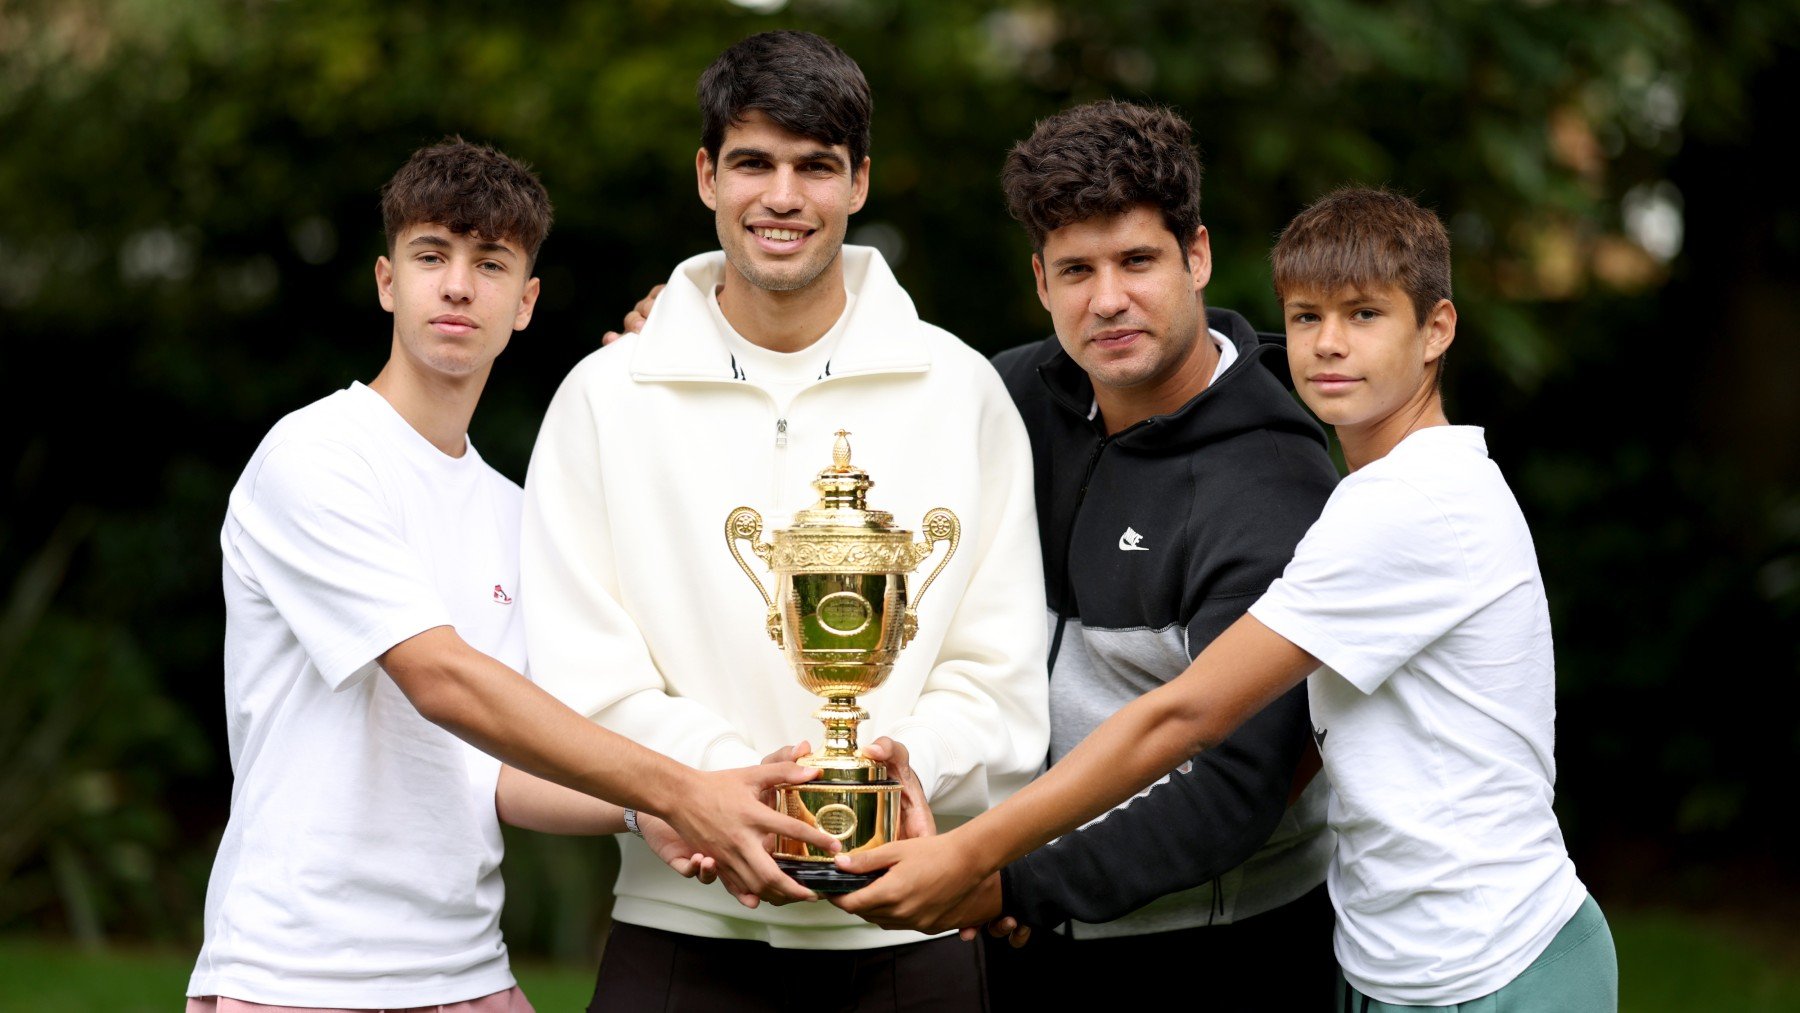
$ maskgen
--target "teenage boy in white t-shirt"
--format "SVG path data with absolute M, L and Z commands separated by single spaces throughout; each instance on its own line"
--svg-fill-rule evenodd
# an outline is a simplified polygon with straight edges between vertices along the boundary
M 495 358 L 530 320 L 540 286 L 531 269 L 552 217 L 547 193 L 527 168 L 495 150 L 453 139 L 418 151 L 382 190 L 388 253 L 374 265 L 380 302 L 394 317 L 390 359 L 370 385 L 355 384 L 282 419 L 261 443 L 232 493 L 222 535 L 226 607 L 225 694 L 233 786 L 232 810 L 209 883 L 203 948 L 187 990 L 189 1013 L 267 1008 L 396 1009 L 448 1005 L 469 1013 L 530 1010 L 511 974 L 497 920 L 502 898 L 500 820 L 544 831 L 595 834 L 639 829 L 684 874 L 720 872 L 758 886 L 782 879 L 761 842 L 768 831 L 805 835 L 830 848 L 830 839 L 770 810 L 758 797 L 763 788 L 808 776 L 796 763 L 703 774 L 596 726 L 526 680 L 518 553 L 521 490 L 484 463 L 464 434 Z
M 1332 787 L 1329 819 L 1338 837 L 1328 882 L 1337 917 L 1338 1005 L 1356 1011 L 1455 1006 L 1460 1010 L 1601 1011 L 1617 1009 L 1617 964 L 1609 929 L 1570 863 L 1553 810 L 1554 665 L 1547 604 L 1527 524 L 1476 428 L 1450 426 L 1437 381 L 1455 330 L 1447 234 L 1436 216 L 1398 194 L 1351 188 L 1327 196 L 1289 224 L 1273 253 L 1275 286 L 1287 321 L 1289 364 L 1302 399 L 1338 433 L 1349 469 L 1279 581 L 1179 677 L 1120 710 L 1044 776 L 1000 807 L 951 832 L 837 860 L 855 872 L 890 866 L 886 876 L 841 903 L 881 925 L 928 929 L 973 923 L 965 895 L 997 868 L 1104 811 L 1193 753 L 1211 746 L 1291 686 L 1307 679 L 1315 734 Z

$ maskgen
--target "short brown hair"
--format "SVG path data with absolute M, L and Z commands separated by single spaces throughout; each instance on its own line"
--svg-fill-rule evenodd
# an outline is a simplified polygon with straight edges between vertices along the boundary
M 867 80 L 857 63 L 830 41 L 809 32 L 780 29 L 751 35 L 723 51 L 703 73 L 696 88 L 702 116 L 702 146 L 716 163 L 727 128 L 754 110 L 762 112 L 781 128 L 831 146 L 842 144 L 848 148 L 853 176 L 869 151 L 872 98 Z
M 417 150 L 380 190 L 384 229 L 390 254 L 399 235 L 409 227 L 430 223 L 441 224 L 458 235 L 472 233 L 488 240 L 509 240 L 521 246 L 532 264 L 552 224 L 552 206 L 544 186 L 528 166 L 487 145 L 471 143 L 451 135 L 439 143 Z
M 1039 122 L 1031 136 L 1010 149 L 1001 179 L 1010 214 L 1024 226 L 1036 251 L 1042 252 L 1048 233 L 1096 217 L 1122 214 L 1138 204 L 1157 207 L 1185 256 L 1188 242 L 1199 228 L 1202 166 L 1191 140 L 1192 127 L 1171 109 L 1109 100 L 1073 107 Z
M 1300 288 L 1328 294 L 1347 287 L 1366 291 L 1389 285 L 1397 286 L 1412 300 L 1417 324 L 1422 326 L 1434 306 L 1452 296 L 1449 235 L 1437 215 L 1406 196 L 1383 189 L 1344 186 L 1301 211 L 1283 231 L 1271 253 L 1274 288 L 1278 302 Z

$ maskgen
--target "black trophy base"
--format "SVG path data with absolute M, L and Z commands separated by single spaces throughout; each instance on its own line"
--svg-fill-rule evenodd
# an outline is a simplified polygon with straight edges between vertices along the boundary
M 801 885 L 819 894 L 843 894 L 852 892 L 872 883 L 885 873 L 886 869 L 865 873 L 853 873 L 840 870 L 833 863 L 798 860 L 778 856 L 776 860 L 780 869 Z

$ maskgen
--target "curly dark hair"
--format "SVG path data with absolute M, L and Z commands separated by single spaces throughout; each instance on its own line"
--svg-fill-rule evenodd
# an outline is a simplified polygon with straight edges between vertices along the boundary
M 870 148 L 871 91 L 859 65 L 834 44 L 818 35 L 801 31 L 784 30 L 759 33 L 743 39 L 721 53 L 703 73 L 696 88 L 703 120 L 702 145 L 716 163 L 727 128 L 753 110 L 760 111 L 782 128 L 829 145 L 844 144 L 849 150 L 852 173 L 859 169 Z
M 485 239 L 514 241 L 523 249 L 532 265 L 552 224 L 553 210 L 546 190 L 529 166 L 487 145 L 472 143 L 452 134 L 439 143 L 417 150 L 380 190 L 384 229 L 390 255 L 397 237 L 409 227 L 429 223 L 441 224 L 458 235 L 472 233 Z
M 1039 122 L 1031 136 L 1010 149 L 1001 177 L 1009 212 L 1026 228 L 1035 250 L 1041 253 L 1050 231 L 1099 216 L 1120 214 L 1139 204 L 1156 206 L 1185 256 L 1188 242 L 1200 226 L 1201 162 L 1191 139 L 1192 127 L 1170 108 L 1109 100 L 1073 107 Z

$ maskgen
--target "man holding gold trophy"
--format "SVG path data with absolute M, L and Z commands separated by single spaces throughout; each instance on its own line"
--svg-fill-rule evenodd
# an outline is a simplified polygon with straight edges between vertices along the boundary
M 843 245 L 848 220 L 868 195 L 869 89 L 857 65 L 829 42 L 803 32 L 766 32 L 731 46 L 700 78 L 704 142 L 696 157 L 697 182 L 724 249 L 679 264 L 644 335 L 611 343 L 576 366 L 550 405 L 527 478 L 521 578 L 534 598 L 526 633 L 535 679 L 581 714 L 703 770 L 741 766 L 805 741 L 820 743 L 803 762 L 823 771 L 814 786 L 783 790 L 780 805 L 854 849 L 876 846 L 930 818 L 959 823 L 1006 798 L 1041 767 L 1048 744 L 1044 601 L 1027 436 L 1003 384 L 985 358 L 922 320 L 877 251 Z M 826 904 L 767 904 L 679 878 L 636 842 L 626 842 L 594 1008 L 884 1008 L 981 1009 L 981 950 L 949 938 L 884 932 Z M 800 882 L 777 885 L 762 900 L 803 900 L 847 887 L 825 854 L 782 840 L 776 848 Z M 886 766 L 916 778 L 903 802 Z

